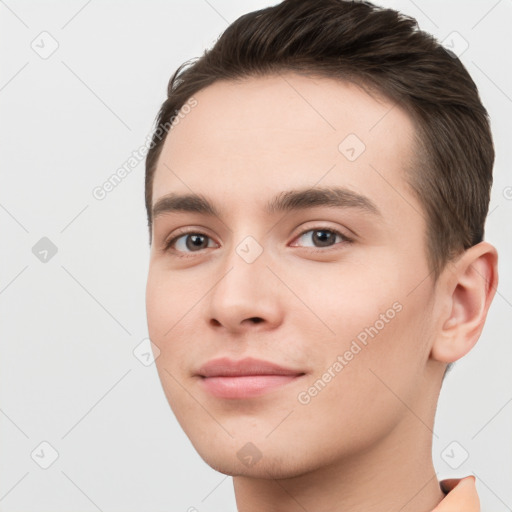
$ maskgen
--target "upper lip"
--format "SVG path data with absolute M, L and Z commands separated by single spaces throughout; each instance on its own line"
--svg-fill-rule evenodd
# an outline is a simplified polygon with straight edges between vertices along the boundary
M 301 375 L 305 373 L 295 369 L 284 367 L 268 361 L 249 357 L 236 361 L 225 357 L 212 359 L 200 367 L 197 373 L 203 377 L 234 376 L 265 375 Z

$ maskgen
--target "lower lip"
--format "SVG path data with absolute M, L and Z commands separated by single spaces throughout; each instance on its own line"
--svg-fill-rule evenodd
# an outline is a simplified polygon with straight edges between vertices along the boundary
M 201 379 L 203 385 L 208 392 L 217 397 L 221 398 L 234 399 L 247 398 L 259 396 L 278 387 L 282 386 L 302 376 L 303 375 L 252 375 L 250 376 L 222 377 L 210 377 Z

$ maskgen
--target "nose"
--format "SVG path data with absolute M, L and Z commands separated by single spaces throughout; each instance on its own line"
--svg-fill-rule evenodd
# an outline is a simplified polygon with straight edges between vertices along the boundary
M 283 320 L 283 303 L 280 296 L 282 292 L 274 273 L 267 266 L 268 260 L 263 253 L 255 261 L 249 262 L 234 251 L 226 265 L 227 269 L 207 297 L 206 315 L 210 326 L 218 330 L 234 333 L 241 333 L 250 329 L 266 330 L 278 327 Z

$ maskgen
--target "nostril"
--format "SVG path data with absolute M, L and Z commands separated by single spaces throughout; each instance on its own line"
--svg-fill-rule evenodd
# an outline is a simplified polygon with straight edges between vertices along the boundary
M 255 323 L 259 323 L 263 321 L 263 319 L 259 317 L 253 317 L 249 320 L 251 320 Z

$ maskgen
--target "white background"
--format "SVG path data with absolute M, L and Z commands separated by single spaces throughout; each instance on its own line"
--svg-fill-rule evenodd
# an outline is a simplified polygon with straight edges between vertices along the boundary
M 147 140 L 171 75 L 182 61 L 200 55 L 237 16 L 276 2 L 220 0 L 158 1 L 75 0 L 66 2 L 0 1 L 0 128 L 1 152 L 0 225 L 2 256 L 0 275 L 1 332 L 0 384 L 0 511 L 185 511 L 193 506 L 199 511 L 235 511 L 231 478 L 211 470 L 197 455 L 175 419 L 164 396 L 154 365 L 145 367 L 132 352 L 146 338 L 145 289 L 149 251 L 144 204 L 144 161 L 101 201 L 93 198 L 92 189 L 103 184 Z M 483 512 L 512 510 L 512 348 L 510 332 L 512 294 L 510 222 L 512 218 L 512 143 L 511 0 L 455 1 L 379 1 L 417 18 L 420 27 L 442 40 L 456 30 L 470 45 L 461 58 L 476 82 L 491 117 L 496 149 L 495 180 L 485 238 L 499 249 L 500 283 L 482 337 L 474 350 L 454 367 L 443 386 L 435 428 L 433 455 L 439 478 L 475 474 Z M 42 237 L 48 237 L 59 251 L 44 264 L 31 251 Z M 60 46 L 45 60 L 31 48 L 32 41 L 49 49 L 52 40 L 38 35 L 46 30 Z M 44 440 L 58 452 L 58 459 L 46 470 L 37 465 L 52 455 Z M 468 459 L 455 470 L 446 461 L 462 458 L 467 451 Z M 448 458 L 441 455 L 448 446 Z

